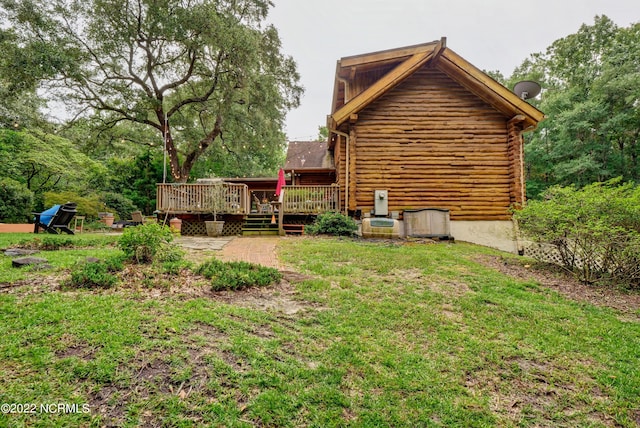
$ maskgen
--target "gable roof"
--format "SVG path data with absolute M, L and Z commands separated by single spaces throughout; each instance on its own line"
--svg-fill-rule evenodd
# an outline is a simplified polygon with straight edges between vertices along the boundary
M 328 150 L 328 145 L 327 141 L 295 141 L 289 143 L 284 170 L 288 172 L 294 170 L 306 170 L 335 169 L 334 163 L 331 154 Z
M 439 69 L 457 82 L 507 116 L 513 117 L 519 115 L 524 116 L 525 128 L 534 127 L 544 118 L 544 113 L 520 98 L 514 93 L 468 62 L 446 46 L 446 37 L 441 40 L 423 44 L 347 57 L 340 59 L 337 64 L 336 75 L 332 105 L 332 113 L 328 118 L 328 126 L 330 130 L 335 130 L 384 94 L 401 83 L 424 65 L 428 64 Z M 351 88 L 356 73 L 363 75 L 368 73 L 371 82 L 368 86 Z M 376 71 L 382 75 L 375 76 Z

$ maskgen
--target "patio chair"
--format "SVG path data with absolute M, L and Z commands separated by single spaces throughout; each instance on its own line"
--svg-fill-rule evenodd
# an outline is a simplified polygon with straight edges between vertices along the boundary
M 131 222 L 132 223 L 135 225 L 141 225 L 144 223 L 144 219 L 143 215 L 141 211 L 135 211 L 131 212 L 131 214 L 132 219 Z
M 39 229 L 42 228 L 49 233 L 56 234 L 63 232 L 73 235 L 74 231 L 68 226 L 77 212 L 75 203 L 68 202 L 68 203 L 60 205 L 56 205 L 40 213 L 34 213 L 34 233 L 39 233 Z

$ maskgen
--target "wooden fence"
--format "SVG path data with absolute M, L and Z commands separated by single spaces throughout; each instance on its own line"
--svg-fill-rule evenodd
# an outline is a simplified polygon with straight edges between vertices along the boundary
M 222 183 L 217 184 L 202 183 L 188 184 L 157 184 L 157 210 L 161 212 L 182 213 L 209 213 L 228 214 L 249 214 L 250 204 L 248 186 L 244 184 Z
M 323 186 L 313 186 L 284 186 L 281 199 L 284 213 L 289 214 L 297 213 L 298 214 L 317 214 L 329 211 L 340 211 L 339 200 L 339 188 L 337 185 Z

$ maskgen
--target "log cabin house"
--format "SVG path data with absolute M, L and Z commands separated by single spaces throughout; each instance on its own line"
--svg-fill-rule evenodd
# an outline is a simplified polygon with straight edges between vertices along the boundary
M 332 153 L 336 170 L 336 180 L 340 189 L 340 204 L 352 215 L 372 213 L 376 189 L 386 191 L 389 212 L 402 217 L 405 210 L 425 208 L 437 208 L 449 210 L 451 233 L 456 239 L 488 245 L 510 251 L 516 251 L 510 208 L 525 203 L 522 133 L 535 128 L 545 115 L 448 48 L 444 38 L 430 43 L 346 57 L 337 62 L 331 112 L 327 119 L 329 134 L 328 150 Z
M 518 251 L 510 209 L 525 202 L 522 132 L 534 129 L 545 115 L 448 48 L 444 39 L 428 43 L 341 58 L 337 63 L 330 115 L 326 118 L 330 138 L 325 142 L 290 142 L 284 170 L 289 176 L 283 195 L 276 204 L 280 233 L 288 218 L 307 216 L 329 210 L 339 210 L 357 218 L 376 216 L 376 195 L 385 194 L 386 215 L 403 221 L 406 212 L 427 208 L 439 209 L 450 216 L 450 233 L 457 239 L 486 245 L 512 252 Z M 158 208 L 161 213 L 171 211 L 202 216 L 202 204 L 194 204 L 203 188 L 189 194 L 187 207 L 172 185 L 162 185 L 164 190 L 173 190 L 173 194 L 158 193 Z M 247 215 L 256 210 L 247 190 L 251 180 L 235 179 L 229 186 L 228 216 Z

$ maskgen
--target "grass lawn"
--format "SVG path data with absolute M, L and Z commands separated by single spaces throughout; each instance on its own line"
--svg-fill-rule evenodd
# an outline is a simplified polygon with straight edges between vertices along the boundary
M 0 403 L 27 404 L 13 407 L 14 413 L 0 413 L 0 426 L 180 426 L 318 426 L 434 426 L 486 427 L 497 426 L 634 427 L 640 425 L 640 314 L 637 309 L 624 312 L 570 299 L 536 282 L 519 280 L 486 266 L 481 260 L 500 254 L 481 247 L 459 243 L 437 245 L 300 238 L 280 241 L 279 259 L 298 273 L 285 275 L 289 281 L 275 287 L 234 292 L 192 291 L 203 284 L 189 280 L 189 292 L 182 292 L 185 276 L 175 275 L 171 287 L 152 290 L 119 285 L 115 290 L 79 291 L 44 290 L 38 286 L 51 272 L 25 272 L 14 278 L 6 256 L 0 256 L 0 285 L 19 281 L 22 286 L 3 289 L 0 295 Z M 51 251 L 53 275 L 63 278 L 72 258 L 119 251 L 97 239 L 92 248 Z M 0 249 L 19 238 L 0 236 Z

